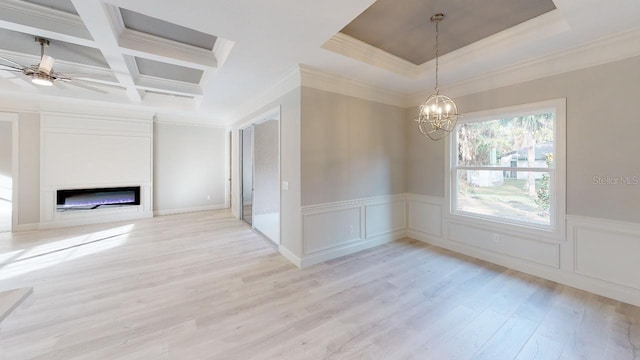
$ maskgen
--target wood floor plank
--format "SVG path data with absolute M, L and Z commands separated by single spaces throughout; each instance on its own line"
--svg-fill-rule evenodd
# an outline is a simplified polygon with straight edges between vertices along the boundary
M 32 288 L 28 287 L 29 288 L 12 289 L 10 290 L 0 291 L 0 323 L 3 320 L 32 293 Z
M 0 235 L 0 285 L 4 288 L 34 287 L 33 295 L 0 324 L 0 359 L 423 359 L 639 359 L 640 350 L 640 309 L 412 240 L 406 239 L 333 260 L 300 271 L 226 210 L 161 217 L 147 220 Z

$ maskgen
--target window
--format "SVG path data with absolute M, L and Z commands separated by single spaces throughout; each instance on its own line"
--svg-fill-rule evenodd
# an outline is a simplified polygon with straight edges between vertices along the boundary
M 564 215 L 564 99 L 466 115 L 456 127 L 449 144 L 449 185 L 450 213 L 454 216 L 464 216 L 482 221 L 497 222 L 557 232 L 562 219 L 555 217 Z

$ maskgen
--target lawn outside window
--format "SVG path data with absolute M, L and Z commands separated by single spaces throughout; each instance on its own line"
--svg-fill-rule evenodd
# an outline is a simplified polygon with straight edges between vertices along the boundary
M 448 142 L 448 164 L 447 177 L 450 216 L 470 218 L 482 222 L 499 224 L 557 233 L 563 229 L 565 206 L 565 101 L 563 99 L 464 115 L 464 119 L 457 125 Z

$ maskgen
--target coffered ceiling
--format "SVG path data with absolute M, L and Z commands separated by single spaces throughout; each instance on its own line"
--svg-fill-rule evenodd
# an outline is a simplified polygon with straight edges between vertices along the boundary
M 496 86 L 633 56 L 640 56 L 640 0 L 617 0 L 613 3 L 591 0 L 290 0 L 270 2 L 258 0 L 228 1 L 222 0 L 0 0 L 0 55 L 25 65 L 38 64 L 39 48 L 33 37 L 40 36 L 52 40 L 46 52 L 56 59 L 54 71 L 93 74 L 93 84 L 108 90 L 107 96 L 79 88 L 37 87 L 14 73 L 0 70 L 0 107 L 25 101 L 38 104 L 67 102 L 144 109 L 185 121 L 225 125 L 256 109 L 272 96 L 300 82 L 345 93 L 376 94 L 376 101 L 408 106 L 434 83 L 433 28 L 426 18 L 437 12 L 448 14 L 442 26 L 440 73 L 441 87 L 459 93 L 483 90 L 478 84 Z

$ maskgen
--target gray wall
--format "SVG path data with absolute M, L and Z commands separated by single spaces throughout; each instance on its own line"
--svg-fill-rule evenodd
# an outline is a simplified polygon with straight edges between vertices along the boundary
M 225 152 L 226 130 L 217 128 L 155 123 L 154 131 L 154 211 L 167 211 L 212 206 L 223 206 L 225 202 Z M 207 195 L 211 195 L 211 200 L 207 200 Z
M 417 194 L 441 197 L 444 196 L 444 140 L 434 141 L 422 135 L 418 130 L 416 123 L 413 119 L 418 115 L 418 106 L 407 109 L 407 120 L 406 124 L 407 138 L 406 144 L 407 162 L 407 192 Z
M 403 124 L 407 112 L 402 108 L 315 89 L 302 87 L 302 106 L 301 153 L 302 205 L 310 205 L 401 193 L 405 193 L 405 147 L 406 129 Z
M 290 190 L 282 190 L 280 194 L 280 216 L 281 222 L 280 245 L 298 257 L 302 256 L 301 208 L 300 149 L 301 140 L 300 136 L 301 110 L 301 88 L 298 87 L 243 118 L 239 123 L 244 123 L 253 119 L 276 107 L 280 107 L 280 124 L 281 128 L 280 141 L 281 156 L 280 163 L 281 167 L 280 172 L 282 182 L 287 182 Z M 239 184 L 237 168 L 238 164 L 234 162 L 235 188 Z M 234 143 L 237 143 L 237 137 L 238 129 L 234 129 Z M 238 211 L 238 202 L 234 200 L 235 211 Z M 238 147 L 234 144 L 233 151 L 237 151 Z M 232 193 L 237 194 L 237 189 Z M 238 158 L 237 153 L 234 158 Z
M 279 127 L 278 120 L 269 120 L 254 126 L 254 149 L 255 159 L 254 187 L 256 190 L 254 194 L 253 209 L 255 215 L 271 213 L 275 213 L 279 211 L 280 196 L 279 175 Z
M 18 191 L 19 210 L 18 211 L 18 225 L 37 224 L 40 220 L 40 116 L 36 113 L 21 113 L 19 116 L 19 157 L 18 174 L 19 178 Z
M 593 182 L 593 176 L 611 177 L 630 176 L 640 176 L 640 161 L 638 139 L 640 133 L 637 100 L 640 89 L 640 56 L 629 59 L 466 96 L 455 99 L 461 112 L 472 112 L 558 98 L 567 98 L 567 213 L 571 214 L 625 221 L 640 222 L 640 185 L 598 185 Z M 417 110 L 413 108 L 407 116 L 406 127 L 409 134 L 407 145 L 408 159 L 407 183 L 409 192 L 426 195 L 444 196 L 444 143 L 430 141 L 419 136 L 411 119 Z

